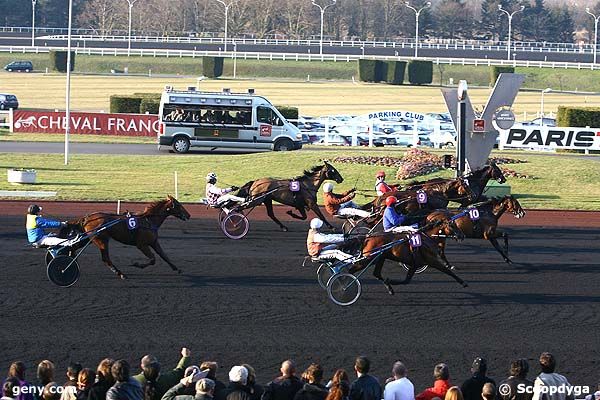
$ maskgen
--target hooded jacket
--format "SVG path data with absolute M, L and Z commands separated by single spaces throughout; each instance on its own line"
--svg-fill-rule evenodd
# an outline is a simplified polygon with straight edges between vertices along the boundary
M 436 397 L 443 399 L 446 393 L 451 386 L 450 381 L 446 380 L 439 379 L 434 382 L 433 387 L 425 389 L 425 390 L 416 396 L 415 400 L 430 400 Z

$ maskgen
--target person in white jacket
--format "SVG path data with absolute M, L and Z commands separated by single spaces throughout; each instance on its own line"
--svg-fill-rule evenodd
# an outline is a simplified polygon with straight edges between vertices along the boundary
M 345 242 L 345 238 L 343 234 L 324 234 L 319 231 L 323 225 L 323 221 L 318 218 L 313 218 L 310 223 L 310 228 L 307 237 L 307 247 L 309 255 L 321 259 L 335 259 L 347 263 L 351 263 L 355 260 L 352 255 L 340 250 L 340 248 Z
M 539 364 L 540 362 L 541 372 L 535 380 L 533 391 L 534 391 L 532 400 L 574 400 L 575 397 L 571 385 L 565 376 L 562 375 L 555 372 L 556 365 L 556 361 L 554 357 L 551 353 L 545 352 L 540 355 Z
M 212 206 L 221 206 L 227 202 L 242 203 L 246 200 L 244 198 L 230 194 L 230 193 L 240 188 L 234 186 L 227 188 L 220 188 L 216 185 L 217 181 L 217 176 L 214 172 L 210 172 L 206 177 L 207 184 L 206 185 L 205 191 L 207 203 Z

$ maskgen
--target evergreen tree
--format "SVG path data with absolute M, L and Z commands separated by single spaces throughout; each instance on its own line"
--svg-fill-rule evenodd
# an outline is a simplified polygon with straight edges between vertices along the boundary
M 556 7 L 551 10 L 549 16 L 549 29 L 548 40 L 553 42 L 568 43 L 573 43 L 575 27 L 572 16 L 567 6 L 560 7 Z
M 533 7 L 527 7 L 524 11 L 522 32 L 523 36 L 523 40 L 537 41 L 539 42 L 548 40 L 548 36 L 551 32 L 548 28 L 550 18 L 549 13 L 544 4 L 544 0 L 535 0 Z

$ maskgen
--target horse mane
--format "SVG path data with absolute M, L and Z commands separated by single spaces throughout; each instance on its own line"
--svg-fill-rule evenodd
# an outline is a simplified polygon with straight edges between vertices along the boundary
M 311 177 L 323 169 L 324 165 L 316 165 L 307 170 L 304 170 L 302 175 L 297 176 L 293 179 L 300 179 L 306 177 Z
M 147 206 L 145 208 L 139 215 L 140 216 L 146 216 L 154 214 L 157 210 L 161 208 L 168 200 L 164 199 L 160 199 L 162 200 L 158 200 L 151 203 Z

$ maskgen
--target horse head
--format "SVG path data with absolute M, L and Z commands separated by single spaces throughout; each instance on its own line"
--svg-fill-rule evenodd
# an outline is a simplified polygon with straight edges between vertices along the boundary
M 524 210 L 516 198 L 515 198 L 511 195 L 509 195 L 504 197 L 503 202 L 504 203 L 506 207 L 506 211 L 513 214 L 516 218 L 521 218 L 525 216 L 525 212 Z
M 501 170 L 494 161 L 490 161 L 489 165 L 489 169 L 490 179 L 493 179 L 502 184 L 506 182 L 506 178 Z
M 166 201 L 164 205 L 164 209 L 167 215 L 173 216 L 184 221 L 190 219 L 190 215 L 189 213 L 180 202 L 170 195 L 168 195 Z
M 459 199 L 466 199 L 472 202 L 476 200 L 476 194 L 472 189 L 468 180 L 464 177 L 460 177 L 455 180 L 456 190 Z
M 332 180 L 339 184 L 343 182 L 343 178 L 336 168 L 329 163 L 328 161 L 324 161 L 323 171 L 324 171 L 326 181 L 327 180 Z
M 458 226 L 456 222 L 446 210 L 437 210 L 427 216 L 425 221 L 433 225 L 432 231 L 436 234 L 445 237 L 452 237 L 458 241 L 462 241 L 465 237 L 464 233 Z

